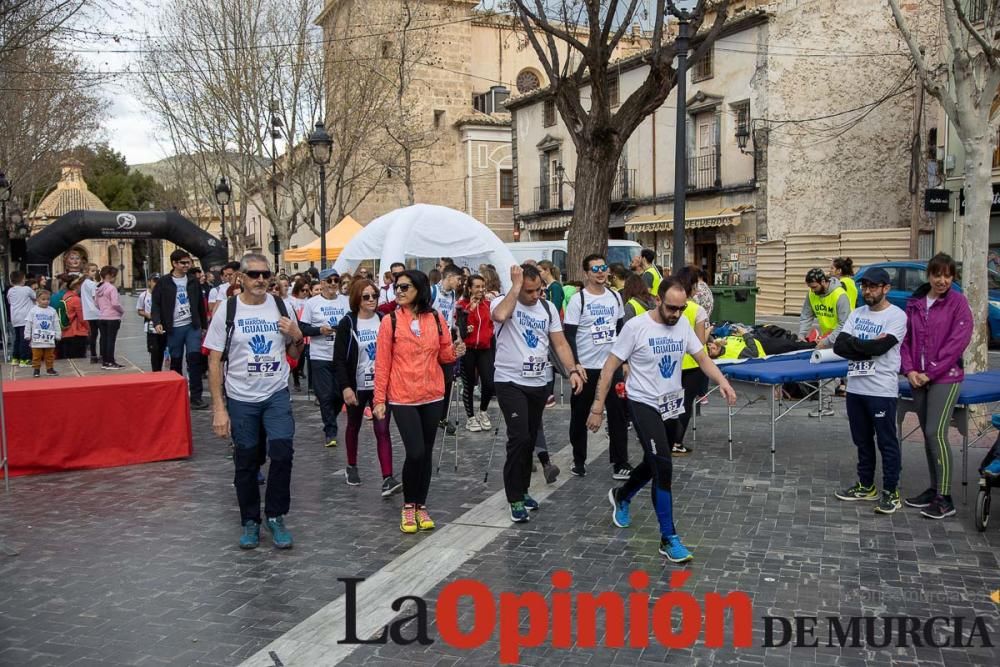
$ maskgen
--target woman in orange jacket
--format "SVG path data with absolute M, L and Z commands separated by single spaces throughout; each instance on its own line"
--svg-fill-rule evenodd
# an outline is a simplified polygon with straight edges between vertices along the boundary
M 390 410 L 404 442 L 405 458 L 402 473 L 404 504 L 402 510 L 400 528 L 403 533 L 415 533 L 419 530 L 432 530 L 435 525 L 426 508 L 431 474 L 433 446 L 439 423 L 444 414 L 444 375 L 440 365 L 452 363 L 465 352 L 465 345 L 460 341 L 454 345 L 448 326 L 431 305 L 431 291 L 428 279 L 421 271 L 411 270 L 398 275 L 394 285 L 398 308 L 382 319 L 376 344 L 375 382 L 373 412 L 375 419 L 383 419 Z
M 90 330 L 88 322 L 84 319 L 81 300 L 79 295 L 83 277 L 76 277 L 63 296 L 63 300 L 69 323 L 62 331 L 62 350 L 65 358 L 82 358 L 86 356 L 86 346 Z

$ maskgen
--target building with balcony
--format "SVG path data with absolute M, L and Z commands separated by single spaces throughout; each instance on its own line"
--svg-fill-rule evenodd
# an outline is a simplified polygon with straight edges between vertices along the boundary
M 849 0 L 834 5 L 816 0 L 789 0 L 769 3 L 734 3 L 744 9 L 731 18 L 706 58 L 688 72 L 685 159 L 686 171 L 686 258 L 707 271 L 711 283 L 752 283 L 756 278 L 756 248 L 759 243 L 801 234 L 836 235 L 842 231 L 906 227 L 910 221 L 909 156 L 914 99 L 911 76 L 889 12 L 879 3 Z M 574 144 L 546 88 L 508 100 L 514 134 L 515 216 L 523 241 L 563 238 L 572 219 L 576 162 Z M 676 90 L 672 92 L 658 110 L 645 119 L 629 139 L 619 161 L 608 226 L 610 238 L 630 238 L 654 249 L 661 264 L 671 265 L 675 171 Z M 648 70 L 641 54 L 617 60 L 609 84 L 613 97 L 623 102 L 644 80 Z M 874 53 L 900 53 L 900 58 L 864 57 Z M 830 30 L 831 23 L 851 26 L 850 30 Z M 803 282 L 804 274 L 787 280 Z M 589 97 L 586 84 L 580 97 Z

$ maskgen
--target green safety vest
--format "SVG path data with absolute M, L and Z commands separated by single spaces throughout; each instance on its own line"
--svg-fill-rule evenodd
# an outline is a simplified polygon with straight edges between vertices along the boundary
M 637 316 L 644 314 L 648 309 L 639 301 L 635 298 L 631 298 L 627 303 L 633 306 L 633 308 Z
M 649 274 L 652 278 L 652 284 L 650 288 L 650 292 L 654 297 L 658 296 L 658 292 L 662 277 L 656 268 L 652 265 L 644 271 L 644 274 Z
M 719 358 L 726 359 L 737 359 L 741 358 L 741 354 L 747 346 L 746 339 L 742 336 L 727 336 L 724 341 L 724 349 Z M 758 340 L 753 339 L 758 352 L 758 358 L 762 358 L 766 357 L 762 344 Z
M 839 278 L 841 285 L 847 294 L 848 296 L 850 306 L 852 310 L 857 307 L 858 297 L 858 289 L 857 284 L 853 278 L 845 276 Z
M 696 317 L 698 306 L 696 302 L 689 300 L 682 315 L 689 321 L 692 329 L 694 329 L 696 325 Z M 682 370 L 698 368 L 698 363 L 691 355 L 685 354 L 682 361 Z
M 811 289 L 808 293 L 809 303 L 813 313 L 817 320 L 821 335 L 826 335 L 833 331 L 839 324 L 837 309 L 837 302 L 841 296 L 846 296 L 846 292 L 842 287 L 838 287 L 828 295 L 821 297 L 817 296 Z

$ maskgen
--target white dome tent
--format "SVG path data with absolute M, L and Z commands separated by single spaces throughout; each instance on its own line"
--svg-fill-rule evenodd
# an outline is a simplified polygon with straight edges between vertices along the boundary
M 344 248 L 334 265 L 339 272 L 352 271 L 363 260 L 378 258 L 383 271 L 393 262 L 407 263 L 408 259 L 438 259 L 443 256 L 452 258 L 459 267 L 468 266 L 474 273 L 480 264 L 487 263 L 496 267 L 505 291 L 510 288 L 509 268 L 517 262 L 505 245 L 491 230 L 471 216 L 447 207 L 425 204 L 417 204 L 390 212 L 372 221 L 353 237 Z

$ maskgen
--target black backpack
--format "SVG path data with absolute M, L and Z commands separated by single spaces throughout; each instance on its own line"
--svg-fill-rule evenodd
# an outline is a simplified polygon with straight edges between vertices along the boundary
M 234 330 L 238 296 L 232 296 L 227 299 L 226 306 L 226 312 L 225 329 L 226 335 L 224 349 L 222 353 L 222 362 L 227 364 L 232 337 Z M 277 295 L 271 295 L 275 302 L 277 308 L 281 317 L 289 317 L 285 304 Z

